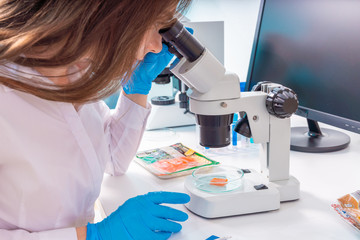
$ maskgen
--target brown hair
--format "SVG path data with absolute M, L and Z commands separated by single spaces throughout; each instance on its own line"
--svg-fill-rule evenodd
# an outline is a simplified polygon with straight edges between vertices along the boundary
M 108 96 L 117 91 L 121 84 L 129 79 L 134 67 L 136 59 L 136 54 L 145 33 L 150 27 L 157 23 L 164 24 L 174 16 L 171 10 L 177 8 L 178 12 L 186 9 L 189 5 L 191 0 L 68 0 L 35 0 L 31 1 L 14 0 L 0 2 L 0 60 L 2 65 L 10 62 L 29 67 L 50 67 L 68 66 L 90 53 L 91 64 L 83 76 L 78 80 L 65 85 L 55 85 L 43 82 L 20 81 L 11 79 L 7 77 L 0 77 L 0 83 L 11 88 L 29 93 L 48 100 L 77 103 L 82 103 L 101 99 Z M 49 58 L 37 58 L 25 57 L 24 53 L 38 49 L 45 49 L 57 44 L 61 44 L 61 49 Z

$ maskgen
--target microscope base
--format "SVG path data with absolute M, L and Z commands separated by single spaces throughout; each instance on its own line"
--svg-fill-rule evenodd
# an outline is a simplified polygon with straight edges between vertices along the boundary
M 290 175 L 289 179 L 281 181 L 275 181 L 269 182 L 269 186 L 276 188 L 279 191 L 280 195 L 280 202 L 290 201 L 299 199 L 300 197 L 300 184 L 298 180 L 295 177 L 291 176 Z
M 192 176 L 188 176 L 185 181 L 185 192 L 189 194 L 191 198 L 191 201 L 185 205 L 189 210 L 196 214 L 206 218 L 213 218 L 230 216 L 247 214 L 261 212 L 276 210 L 280 208 L 280 201 L 298 200 L 299 192 L 299 183 L 296 179 L 292 177 L 287 181 L 280 181 L 280 184 L 267 183 L 265 178 L 254 170 L 251 170 L 251 172 L 244 175 L 242 186 L 235 190 L 227 192 L 213 193 L 207 192 L 197 189 Z M 257 190 L 253 187 L 261 184 L 263 184 L 268 188 Z

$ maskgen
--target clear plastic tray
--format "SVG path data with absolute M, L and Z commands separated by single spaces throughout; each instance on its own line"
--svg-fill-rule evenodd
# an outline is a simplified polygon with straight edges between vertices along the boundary
M 223 165 L 217 165 L 215 166 L 207 166 L 199 168 L 193 171 L 192 175 L 193 177 L 195 187 L 203 191 L 214 193 L 216 193 L 232 191 L 242 186 L 242 179 L 244 174 L 242 170 L 235 167 Z
M 207 166 L 219 164 L 217 161 L 214 161 L 187 147 L 180 143 L 177 143 L 172 145 L 154 149 L 138 152 L 136 156 L 135 161 L 159 178 L 169 178 L 187 175 L 191 174 L 193 170 L 203 166 Z

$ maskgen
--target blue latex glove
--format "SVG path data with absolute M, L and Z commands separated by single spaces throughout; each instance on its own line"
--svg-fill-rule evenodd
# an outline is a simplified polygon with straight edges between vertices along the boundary
M 193 29 L 189 27 L 185 27 L 193 36 L 194 30 Z
M 189 195 L 183 193 L 167 192 L 150 192 L 150 193 L 132 198 L 128 200 L 108 217 L 101 222 L 87 225 L 87 240 L 162 240 L 168 239 L 173 232 L 179 232 L 182 227 L 179 223 L 172 221 L 184 221 L 188 219 L 188 215 L 185 213 L 167 206 L 160 205 L 161 203 L 182 204 L 189 202 L 190 198 Z
M 162 49 L 160 53 L 147 53 L 143 60 L 139 65 L 134 71 L 129 81 L 123 86 L 123 90 L 124 90 L 126 94 L 142 94 L 146 95 L 150 92 L 152 82 L 165 68 L 170 62 L 174 55 L 168 51 L 168 47 L 164 44 L 162 44 Z

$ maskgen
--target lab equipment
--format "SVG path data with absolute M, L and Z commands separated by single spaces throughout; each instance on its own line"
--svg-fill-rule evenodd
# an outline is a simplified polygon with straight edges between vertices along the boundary
M 307 119 L 308 127 L 297 127 L 291 129 L 291 150 L 307 152 L 327 152 L 340 150 L 346 148 L 350 142 L 350 137 L 346 134 L 333 129 L 320 128 L 318 121 L 360 134 L 360 111 L 353 106 L 360 102 L 360 97 L 358 88 L 360 75 L 359 67 L 360 57 L 360 31 L 356 30 L 360 28 L 360 2 L 349 0 L 305 0 L 301 1 L 273 0 L 262 0 L 260 14 L 249 69 L 247 90 L 249 90 L 259 82 L 269 81 L 285 85 L 294 90 L 299 96 L 299 107 L 296 114 Z
M 147 95 L 151 88 L 152 82 L 165 68 L 169 64 L 173 57 L 173 55 L 168 50 L 168 46 L 164 44 L 160 53 L 147 53 L 143 60 L 139 65 L 134 71 L 132 75 L 130 80 L 123 86 L 123 90 L 124 90 L 126 94 L 142 94 Z
M 171 77 L 171 84 L 163 84 L 153 83 L 152 91 L 154 88 L 154 92 L 149 97 L 151 101 L 152 109 L 150 114 L 147 120 L 146 130 L 164 129 L 174 127 L 195 125 L 195 118 L 193 114 L 188 111 L 188 99 L 183 100 L 181 93 L 173 90 L 172 81 L 179 81 Z M 152 96 L 157 88 L 160 95 Z
M 226 146 L 230 144 L 230 126 L 235 112 L 245 112 L 247 117 L 240 120 L 238 124 L 247 131 L 239 134 L 251 135 L 255 143 L 262 143 L 261 173 L 248 169 L 243 179 L 243 187 L 231 191 L 218 194 L 202 191 L 196 187 L 191 176 L 186 178 L 185 189 L 191 196 L 191 201 L 186 204 L 187 208 L 199 215 L 210 218 L 273 210 L 278 209 L 281 201 L 295 200 L 299 198 L 299 183 L 297 179 L 289 175 L 290 116 L 297 108 L 298 103 L 296 95 L 292 90 L 277 84 L 270 83 L 262 85 L 260 91 L 240 92 L 240 80 L 235 74 L 227 72 L 224 67 L 197 39 L 187 32 L 181 23 L 177 21 L 170 28 L 159 30 L 164 40 L 168 45 L 170 50 L 181 59 L 171 66 L 170 70 L 189 87 L 188 95 L 190 99 L 190 110 L 195 114 L 200 130 L 200 145 L 213 148 Z
M 232 140 L 232 146 L 235 147 L 237 146 L 238 139 L 237 135 L 238 133 L 234 130 L 238 120 L 238 114 L 236 113 L 234 113 L 233 117 L 232 132 L 232 136 L 231 134 Z
M 148 130 L 160 129 L 164 128 L 184 126 L 195 125 L 196 123 L 194 115 L 189 110 L 189 100 L 186 94 L 188 87 L 180 81 L 166 68 L 153 82 L 148 97 L 152 106 L 152 110 L 148 118 L 146 128 Z M 193 35 L 197 38 L 218 58 L 221 63 L 224 63 L 224 21 L 205 21 L 197 22 L 186 19 L 182 19 L 182 22 L 188 31 L 193 31 Z
M 197 188 L 206 192 L 214 193 L 227 192 L 234 190 L 242 186 L 242 179 L 244 175 L 242 170 L 232 166 L 220 165 L 215 166 L 208 166 L 199 168 L 193 171 L 192 174 L 194 185 Z
M 195 151 L 187 147 L 180 143 L 177 143 L 172 145 L 154 149 L 138 152 L 136 155 L 135 161 L 156 176 L 160 178 L 169 178 L 181 176 L 191 174 L 192 171 L 200 167 L 206 166 L 210 166 L 219 164 L 218 162 L 214 161 Z
M 182 229 L 181 224 L 173 221 L 178 221 L 182 222 L 187 220 L 188 216 L 187 214 L 179 210 L 165 206 L 160 205 L 163 204 L 182 204 L 187 203 L 190 199 L 188 195 L 183 193 L 169 192 L 149 192 L 148 194 L 137 196 L 128 200 L 109 216 L 99 223 L 94 224 L 88 223 L 87 228 L 87 239 L 91 240 L 130 239 L 138 240 L 149 239 L 168 239 L 173 232 L 178 232 Z

